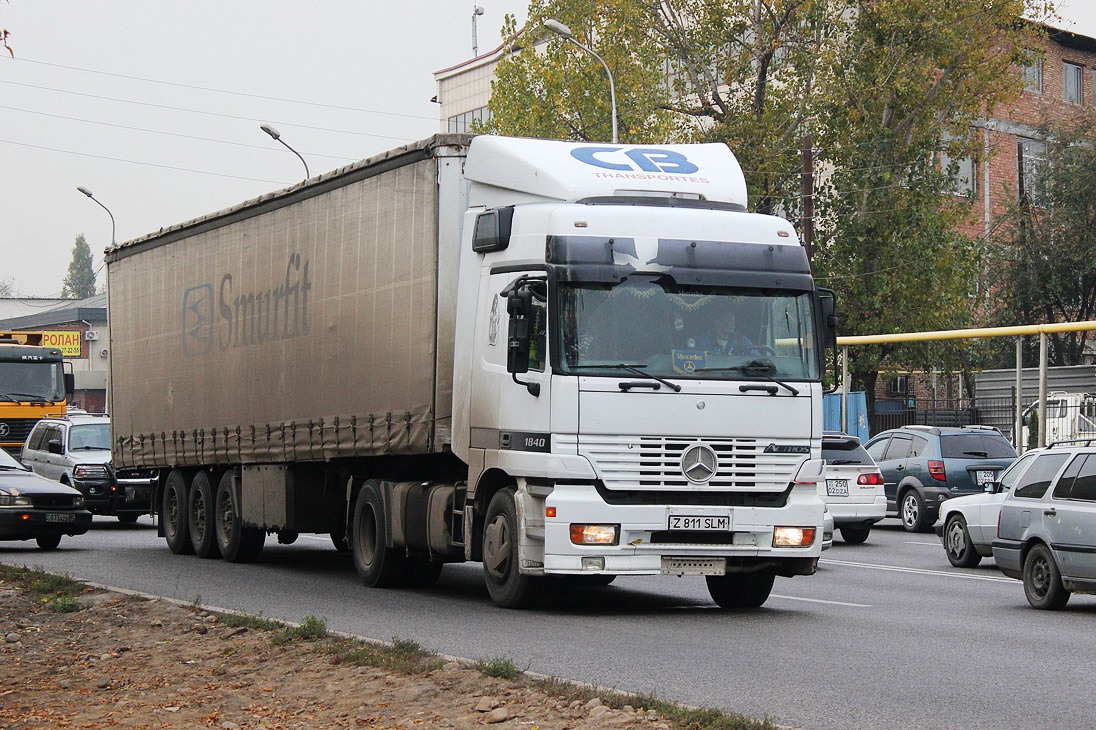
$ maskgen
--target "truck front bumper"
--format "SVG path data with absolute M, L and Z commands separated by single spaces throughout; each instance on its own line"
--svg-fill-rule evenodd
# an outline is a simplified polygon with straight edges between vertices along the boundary
M 822 550 L 824 505 L 811 487 L 793 488 L 784 507 L 700 506 L 685 504 L 607 504 L 591 485 L 557 485 L 544 501 L 545 515 L 544 530 L 543 570 L 547 575 L 598 572 L 614 574 L 714 574 L 771 568 L 781 575 L 813 574 Z M 570 529 L 575 525 L 618 525 L 616 545 L 573 543 Z M 807 528 L 815 530 L 813 540 L 805 547 L 774 547 L 775 527 Z M 682 516 L 706 529 L 678 529 Z

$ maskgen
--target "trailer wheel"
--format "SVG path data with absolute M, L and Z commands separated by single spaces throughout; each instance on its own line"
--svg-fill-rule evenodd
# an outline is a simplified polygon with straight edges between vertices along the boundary
M 233 471 L 229 470 L 224 473 L 218 484 L 215 500 L 215 525 L 216 541 L 222 557 L 226 562 L 241 563 L 253 562 L 259 557 L 265 542 L 265 532 L 258 528 L 244 526 L 240 518 L 240 512 L 235 495 Z
M 199 471 L 192 480 L 188 501 L 188 524 L 191 544 L 194 552 L 199 558 L 219 558 L 220 554 L 214 527 L 215 497 L 209 474 L 205 471 Z
M 508 487 L 497 492 L 491 499 L 485 517 L 482 548 L 483 564 L 487 588 L 493 603 L 504 608 L 523 608 L 532 605 L 538 596 L 542 581 L 539 576 L 521 575 L 519 567 L 518 538 L 519 533 L 515 502 L 515 490 Z
M 165 483 L 162 501 L 161 514 L 165 540 L 172 553 L 179 554 L 190 554 L 194 551 L 190 540 L 189 527 L 189 521 L 187 515 L 187 499 L 186 478 L 180 470 L 174 469 L 169 473 Z
M 407 571 L 405 550 L 387 547 L 386 522 L 380 482 L 376 480 L 368 480 L 362 486 L 356 498 L 350 533 L 350 544 L 356 569 L 363 583 L 367 586 L 381 588 L 398 586 L 404 583 Z

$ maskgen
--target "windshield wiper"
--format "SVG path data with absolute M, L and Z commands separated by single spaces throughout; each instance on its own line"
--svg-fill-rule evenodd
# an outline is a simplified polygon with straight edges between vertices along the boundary
M 744 365 L 740 365 L 714 368 L 701 368 L 697 370 L 710 371 L 728 371 L 741 372 L 747 375 L 757 377 L 771 382 L 786 388 L 794 396 L 799 396 L 799 390 L 787 383 L 778 379 L 770 374 L 776 369 L 772 362 L 763 360 L 754 360 Z M 747 388 L 749 386 L 740 386 L 740 389 Z M 775 389 L 771 392 L 775 395 Z
M 0 393 L 0 396 L 4 396 L 14 403 L 17 400 L 25 400 L 46 402 L 47 398 L 39 394 L 35 394 L 15 392 L 8 393 Z
M 680 385 L 673 383 L 658 376 L 647 372 L 642 369 L 645 365 L 644 363 L 636 364 L 620 363 L 616 364 L 578 366 L 587 369 L 623 369 L 637 374 L 665 385 L 675 392 L 680 392 L 682 388 Z
M 964 451 L 963 454 L 965 455 L 979 457 L 984 458 L 988 458 L 988 452 L 984 451 Z
M 75 447 L 70 447 L 70 451 L 85 450 L 109 450 L 110 446 L 79 446 Z

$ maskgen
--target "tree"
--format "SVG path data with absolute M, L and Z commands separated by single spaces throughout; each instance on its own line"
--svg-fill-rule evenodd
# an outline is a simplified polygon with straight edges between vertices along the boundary
M 15 297 L 17 293 L 14 280 L 9 277 L 5 278 L 0 278 L 0 298 L 10 298 Z
M 605 70 L 594 57 L 542 28 L 543 21 L 551 17 L 570 27 L 577 41 L 598 53 L 612 72 L 617 103 L 619 136 L 621 142 L 642 142 L 674 136 L 675 116 L 660 107 L 669 96 L 663 80 L 663 59 L 660 49 L 648 43 L 642 29 L 642 3 L 631 0 L 606 0 L 594 4 L 583 0 L 546 0 L 531 3 L 527 24 L 519 31 L 512 15 L 507 17 L 502 34 L 517 51 L 498 62 L 489 106 L 492 116 L 487 130 L 513 135 L 589 141 L 609 141 L 611 137 L 610 89 Z
M 956 3 L 951 0 L 875 0 L 859 2 L 848 28 L 828 54 L 820 83 L 826 90 L 819 106 L 820 161 L 834 170 L 821 189 L 817 206 L 824 218 L 819 232 L 817 270 L 824 282 L 837 289 L 842 301 L 842 329 L 845 335 L 947 329 L 970 326 L 980 246 L 956 233 L 957 225 L 969 212 L 969 200 L 951 194 L 953 170 L 940 168 L 940 152 L 953 159 L 979 156 L 974 124 L 1022 92 L 1022 80 L 1014 68 L 1023 59 L 1028 26 L 1018 21 L 1023 13 L 1040 10 L 1024 0 L 1001 0 L 991 3 Z M 964 366 L 965 351 L 958 347 L 915 345 L 858 347 L 851 369 L 855 386 L 867 391 L 870 413 L 879 364 L 885 359 L 913 367 Z
M 1001 307 L 995 314 L 999 325 L 1092 320 L 1096 315 L 1096 259 L 1093 255 L 1096 233 L 1096 116 L 1090 111 L 1067 123 L 1044 126 L 1040 134 L 1047 146 L 1045 164 L 1033 175 L 1025 175 L 1025 188 L 1029 193 L 1010 213 L 1008 223 L 994 248 L 994 270 L 998 281 L 1007 282 L 999 291 Z M 1048 362 L 1052 365 L 1080 365 L 1089 332 L 1049 334 Z M 1037 355 L 1037 338 L 1026 338 L 1026 360 L 1034 365 Z M 1009 364 L 1013 354 L 999 351 L 999 358 Z
M 92 296 L 96 293 L 96 276 L 92 264 L 92 254 L 83 234 L 79 234 L 76 238 L 73 248 L 72 256 L 67 275 L 63 283 L 62 296 L 66 298 L 82 299 Z

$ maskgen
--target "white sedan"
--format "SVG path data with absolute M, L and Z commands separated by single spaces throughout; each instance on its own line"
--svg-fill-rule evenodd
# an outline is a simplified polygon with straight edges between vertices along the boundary
M 992 543 L 996 536 L 998 519 L 1002 503 L 1011 487 L 1031 463 L 1037 450 L 1029 450 L 1002 473 L 998 480 L 987 485 L 985 492 L 946 500 L 941 504 L 939 519 L 935 526 L 936 533 L 941 539 L 947 556 L 952 565 L 967 568 L 977 566 L 983 557 L 992 557 Z

